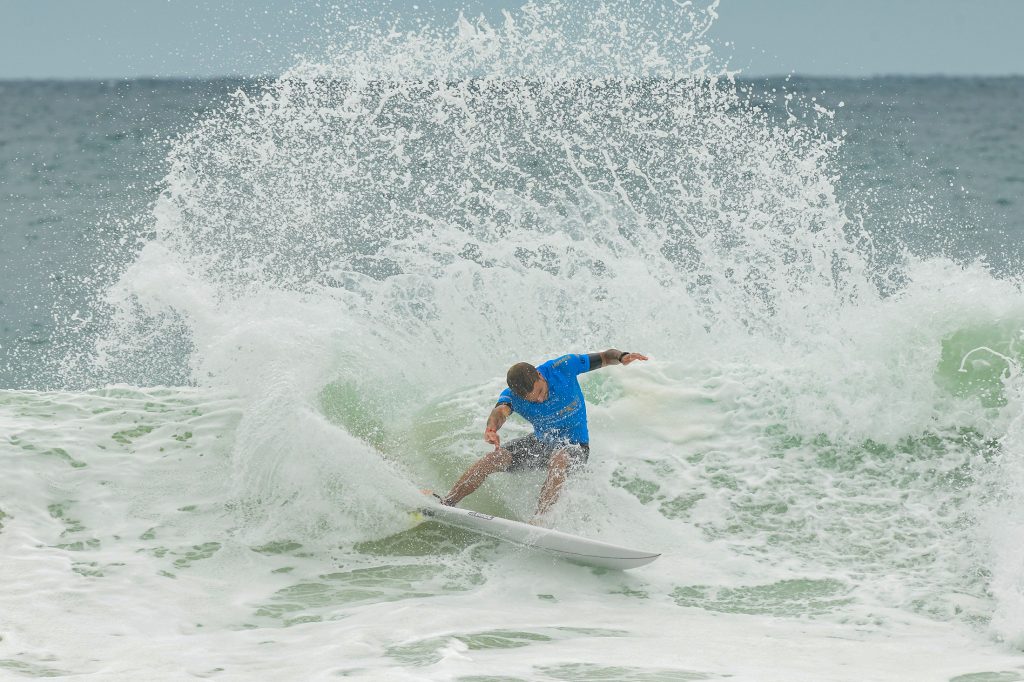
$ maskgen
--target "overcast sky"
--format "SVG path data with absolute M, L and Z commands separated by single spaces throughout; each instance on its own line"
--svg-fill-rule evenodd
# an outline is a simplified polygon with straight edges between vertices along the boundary
M 109 78 L 275 74 L 296 61 L 295 54 L 315 53 L 324 38 L 322 18 L 331 4 L 341 5 L 342 16 L 365 17 L 367 3 L 450 26 L 463 6 L 469 15 L 482 12 L 496 19 L 501 8 L 515 9 L 524 1 L 496 0 L 376 0 L 372 3 L 325 0 L 0 0 L 0 78 Z M 991 75 L 1024 74 L 1024 0 L 720 0 L 719 19 L 711 33 L 718 53 L 748 75 L 788 74 L 866 76 L 880 74 L 914 74 Z M 594 3 L 578 2 L 582 9 Z

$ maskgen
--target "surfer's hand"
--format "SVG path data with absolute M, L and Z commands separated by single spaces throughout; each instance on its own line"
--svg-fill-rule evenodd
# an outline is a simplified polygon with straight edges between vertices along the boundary
M 642 354 L 638 353 L 628 353 L 622 357 L 620 361 L 621 365 L 627 365 L 635 361 L 646 361 L 650 358 Z
M 500 447 L 500 437 L 497 432 L 497 429 L 489 428 L 485 430 L 484 436 L 484 440 L 490 444 L 494 445 L 496 448 Z

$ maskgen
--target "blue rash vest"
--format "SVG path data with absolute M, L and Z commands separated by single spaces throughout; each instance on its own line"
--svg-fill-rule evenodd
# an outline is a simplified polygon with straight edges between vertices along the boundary
M 549 392 L 547 399 L 541 403 L 530 402 L 516 395 L 508 387 L 500 393 L 497 403 L 509 405 L 513 411 L 521 415 L 533 425 L 536 438 L 545 442 L 566 441 L 583 444 L 589 443 L 586 409 L 584 399 L 577 377 L 581 373 L 589 371 L 591 367 L 590 357 L 585 354 L 569 354 L 548 361 L 536 367 L 540 374 L 548 382 Z

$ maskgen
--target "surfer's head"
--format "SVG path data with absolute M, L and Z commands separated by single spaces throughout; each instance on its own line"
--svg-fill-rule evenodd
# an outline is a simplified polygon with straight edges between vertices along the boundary
M 507 373 L 507 383 L 512 392 L 522 398 L 531 402 L 542 402 L 548 398 L 548 388 L 547 383 L 537 369 L 532 364 L 521 362 L 512 366 Z

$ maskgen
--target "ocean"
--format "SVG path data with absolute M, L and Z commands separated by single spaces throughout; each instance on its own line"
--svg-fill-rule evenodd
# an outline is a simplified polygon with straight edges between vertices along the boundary
M 582 18 L 560 5 L 528 6 L 497 26 L 478 21 L 385 34 L 367 25 L 273 79 L 0 82 L 0 624 L 0 677 L 124 680 L 700 680 L 1013 682 L 1024 676 L 1024 77 L 745 78 L 704 36 L 715 12 L 686 4 L 655 22 L 615 4 Z M 483 426 L 511 364 L 614 347 L 649 354 L 651 361 L 582 375 L 593 447 L 587 469 L 572 477 L 546 523 L 566 532 L 664 553 L 654 564 L 627 573 L 586 567 L 413 517 L 424 487 L 443 491 L 483 453 Z M 460 506 L 516 519 L 530 518 L 544 475 L 496 474 Z M 516 416 L 501 429 L 505 439 L 529 432 Z

